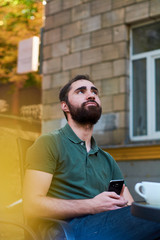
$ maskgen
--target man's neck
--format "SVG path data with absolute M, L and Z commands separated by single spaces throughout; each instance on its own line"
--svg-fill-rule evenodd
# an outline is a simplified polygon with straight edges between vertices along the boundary
M 76 122 L 71 119 L 67 121 L 69 122 L 68 123 L 77 136 L 83 141 L 85 141 L 86 146 L 87 150 L 87 152 L 89 152 L 91 148 L 91 139 L 93 131 L 93 125 L 89 124 L 83 125 Z

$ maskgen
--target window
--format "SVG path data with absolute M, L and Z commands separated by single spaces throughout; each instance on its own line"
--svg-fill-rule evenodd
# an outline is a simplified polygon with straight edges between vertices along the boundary
M 132 140 L 145 140 L 160 139 L 160 21 L 155 23 L 151 23 L 147 25 L 139 26 L 132 28 L 131 35 L 131 99 L 130 104 L 131 109 L 130 118 L 130 136 Z

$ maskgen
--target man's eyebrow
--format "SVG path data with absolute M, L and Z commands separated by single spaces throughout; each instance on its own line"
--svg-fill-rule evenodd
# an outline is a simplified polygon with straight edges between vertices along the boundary
M 86 90 L 87 89 L 86 86 L 82 86 L 78 88 L 75 90 L 75 92 L 81 90 Z
M 75 92 L 81 90 L 86 90 L 88 88 L 86 86 L 82 86 L 78 88 L 75 90 Z M 96 87 L 92 86 L 91 89 L 92 90 L 94 90 L 98 92 L 98 89 Z
M 96 87 L 92 86 L 91 89 L 92 90 L 96 90 L 98 93 L 98 89 Z

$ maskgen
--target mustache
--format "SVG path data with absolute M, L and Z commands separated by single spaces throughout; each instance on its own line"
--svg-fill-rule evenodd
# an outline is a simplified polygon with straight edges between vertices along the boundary
M 83 108 L 86 104 L 91 102 L 96 103 L 97 107 L 99 107 L 99 104 L 94 100 L 89 100 L 85 102 L 82 104 L 82 106 Z

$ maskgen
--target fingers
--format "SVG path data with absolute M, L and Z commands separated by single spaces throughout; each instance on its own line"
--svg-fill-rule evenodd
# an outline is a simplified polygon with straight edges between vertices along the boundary
M 115 205 L 113 209 L 111 210 L 116 210 L 121 208 L 123 208 Z
M 128 201 L 124 199 L 124 198 L 120 196 L 120 198 L 119 199 L 115 199 L 113 200 L 114 204 L 118 205 L 119 206 L 123 206 L 127 204 L 128 202 Z
M 127 205 L 128 201 L 124 199 L 124 197 L 119 195 L 114 192 L 107 192 L 106 196 L 107 195 L 111 200 L 112 198 L 112 209 L 118 209 L 123 207 Z
M 93 212 L 94 213 L 96 213 L 105 211 L 118 209 L 126 206 L 126 205 L 128 201 L 125 200 L 124 197 L 119 195 L 114 192 L 111 192 L 105 191 L 96 196 L 92 199 L 93 207 L 92 206 Z
M 106 192 L 108 197 L 110 197 L 116 199 L 120 199 L 121 196 L 117 194 L 114 192 Z
M 127 206 L 127 201 L 115 200 L 116 201 L 112 201 L 112 204 L 111 202 L 110 206 L 108 210 L 114 210 L 122 208 L 126 206 Z
M 117 206 L 118 207 L 123 207 L 127 205 L 128 201 L 123 198 L 124 197 L 117 195 L 120 197 L 118 198 L 114 198 L 113 200 L 113 204 Z
M 128 201 L 124 199 L 123 194 L 125 187 L 125 185 L 123 185 L 122 191 L 120 195 L 119 195 L 114 192 L 107 192 L 109 193 L 108 196 L 113 199 L 114 199 L 116 200 L 112 202 L 115 202 L 113 203 L 120 207 L 123 207 L 127 205 Z

